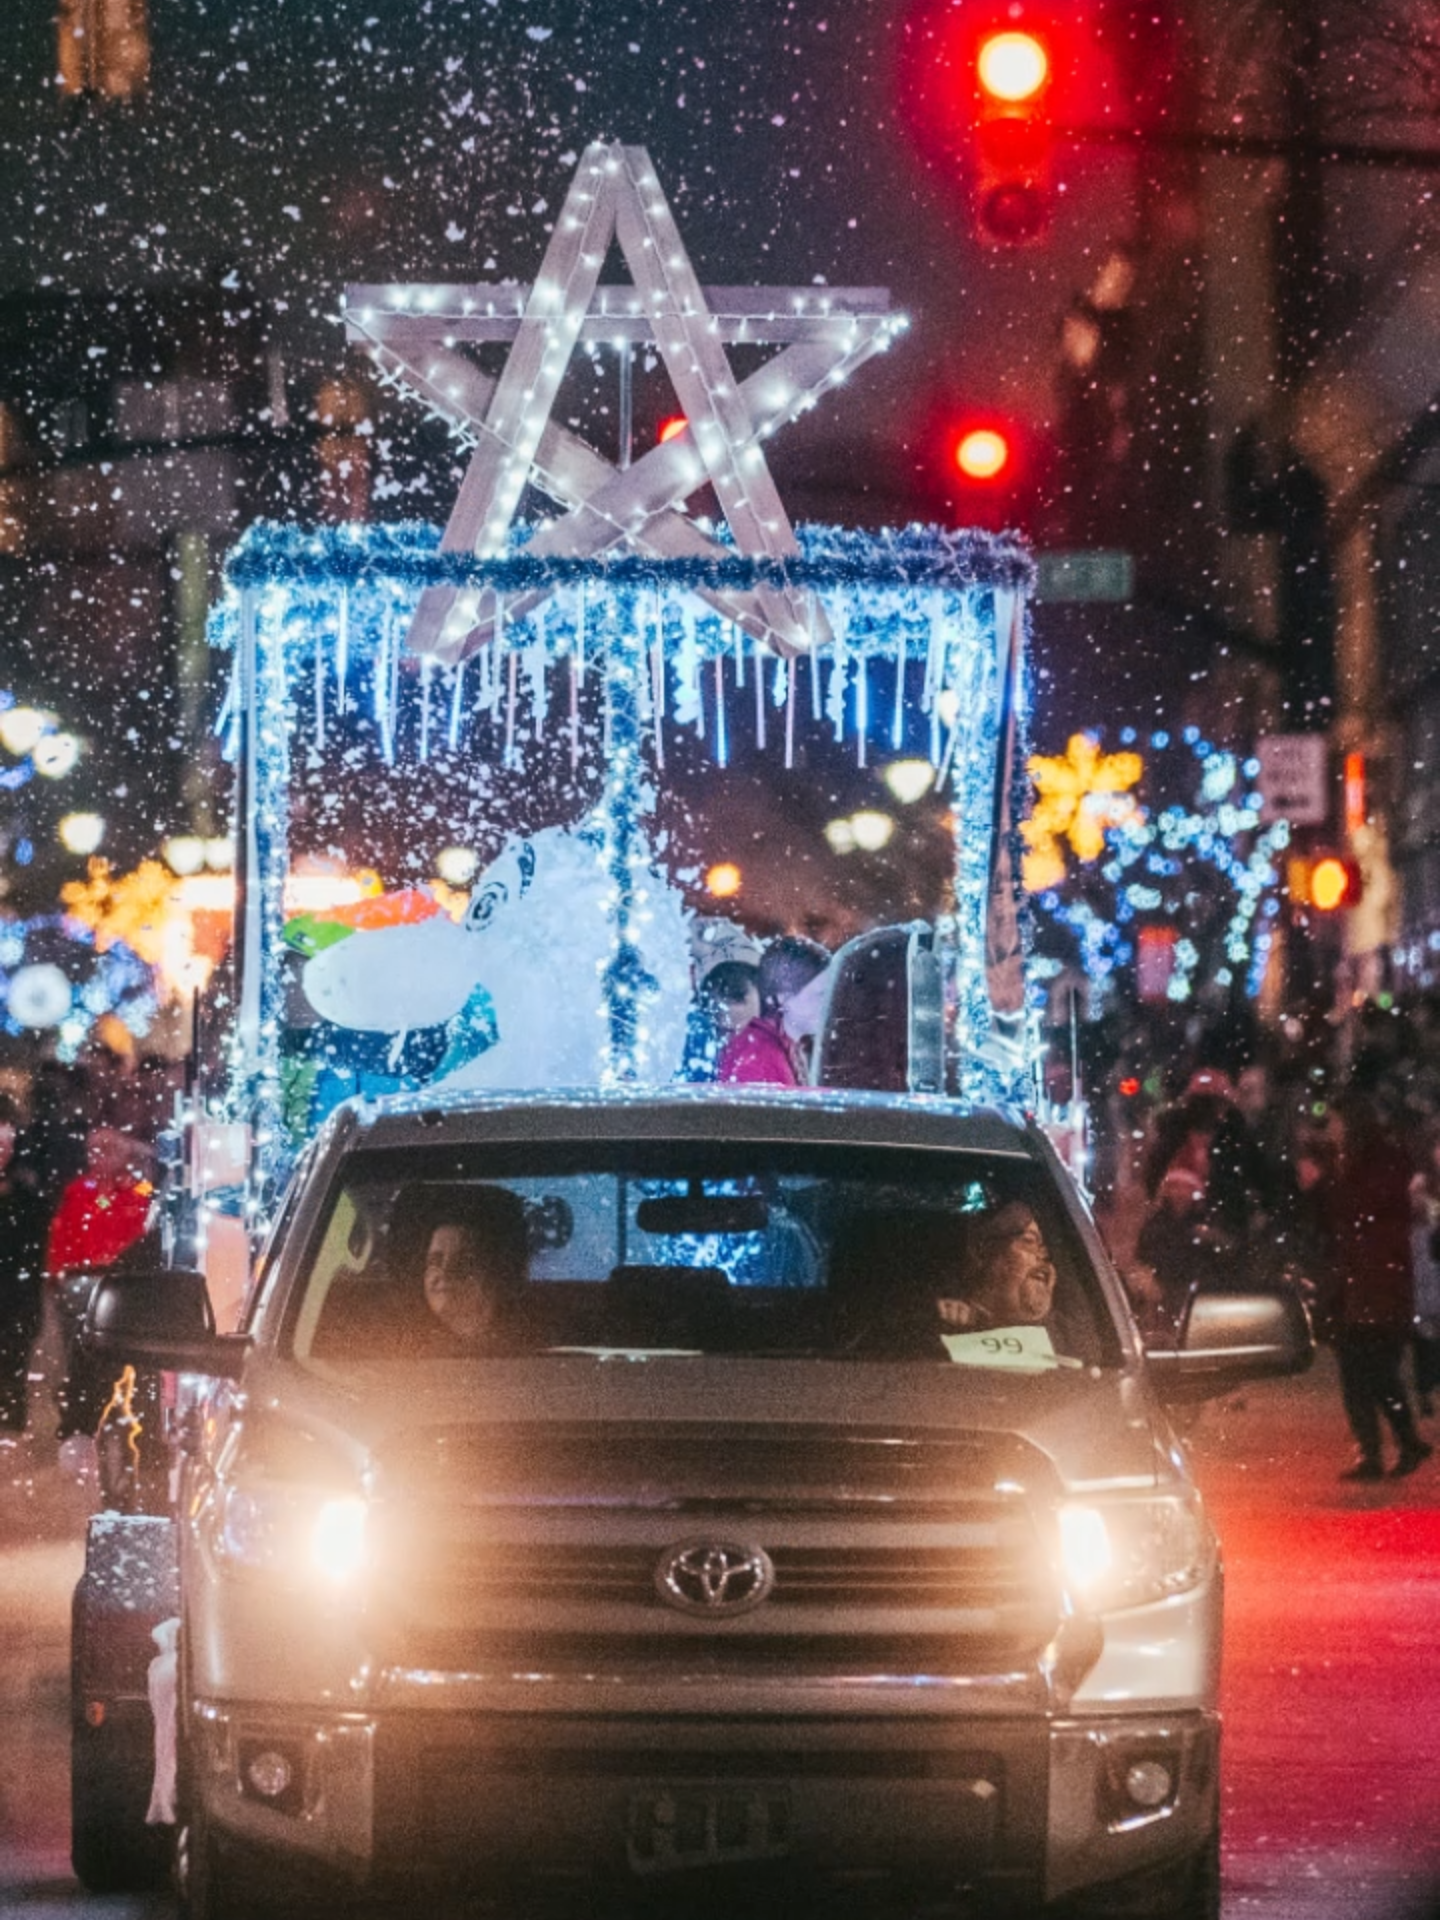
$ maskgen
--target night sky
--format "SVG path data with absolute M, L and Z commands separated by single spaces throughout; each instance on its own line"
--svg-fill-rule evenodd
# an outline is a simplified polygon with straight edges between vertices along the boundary
M 1111 152 L 1061 150 L 1056 217 L 1044 246 L 995 253 L 974 241 L 964 174 L 945 147 L 949 111 L 943 38 L 959 14 L 947 0 L 663 0 L 329 0 L 150 0 L 151 87 L 145 104 L 76 111 L 57 98 L 51 0 L 22 0 L 0 53 L 7 112 L 0 136 L 0 289 L 127 289 L 219 279 L 242 314 L 253 291 L 269 303 L 292 385 L 305 393 L 347 364 L 337 306 L 347 280 L 532 278 L 581 149 L 594 137 L 647 145 L 702 280 L 720 284 L 884 284 L 913 325 L 900 344 L 775 440 L 769 456 L 792 516 L 868 526 L 972 517 L 949 464 L 954 420 L 993 409 L 1039 440 L 1053 423 L 1059 328 L 1067 304 L 1134 224 L 1133 163 Z M 1075 643 L 1073 616 L 1052 648 L 1040 624 L 1042 730 L 1048 740 L 1119 701 L 1152 719 L 1157 670 L 1143 633 L 1102 645 L 1105 693 Z M 427 497 L 405 496 L 386 510 L 444 519 L 453 471 Z M 637 386 L 636 431 L 642 440 L 670 406 L 655 384 Z
M 1028 423 L 1047 419 L 1059 311 L 1125 220 L 1121 163 L 1070 157 L 1064 212 L 1045 248 L 1001 256 L 975 246 L 956 172 L 914 138 L 915 95 L 935 69 L 934 5 L 688 0 L 642 5 L 606 0 L 333 0 L 323 8 L 290 0 L 151 0 L 152 86 L 147 106 L 67 118 L 56 103 L 49 0 L 26 0 L 0 54 L 8 110 L 0 148 L 0 285 L 140 284 L 233 270 L 281 307 L 290 350 L 317 367 L 344 362 L 331 316 L 349 279 L 530 277 L 579 150 L 594 137 L 648 145 L 702 278 L 718 283 L 889 284 L 915 331 L 888 365 L 872 366 L 826 414 L 790 431 L 820 460 L 845 443 L 878 441 L 902 468 L 933 474 L 937 420 L 959 406 L 1000 405 Z

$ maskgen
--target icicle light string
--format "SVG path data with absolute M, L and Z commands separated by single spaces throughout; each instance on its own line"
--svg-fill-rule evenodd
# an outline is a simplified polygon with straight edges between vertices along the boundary
M 505 711 L 505 728 L 502 763 L 506 770 L 514 770 L 518 764 L 515 745 L 516 721 L 518 698 L 518 684 L 519 654 L 512 651 L 508 657 L 508 681 Z
M 401 634 L 399 604 L 390 606 L 389 614 L 388 677 L 386 700 L 386 758 L 393 761 L 395 746 L 395 730 L 399 701 Z
M 314 705 L 314 743 L 317 751 L 324 751 L 326 728 L 325 701 L 325 658 L 323 646 L 317 643 L 314 652 L 313 679 Z
M 450 705 L 447 738 L 448 748 L 453 752 L 458 745 L 462 712 L 462 702 L 465 674 L 465 665 L 461 661 L 454 670 L 452 695 Z
M 894 660 L 895 682 L 890 749 L 898 753 L 903 746 L 905 710 L 905 673 L 907 650 L 904 628 L 897 622 Z
M 349 652 L 349 628 L 350 596 L 349 589 L 342 587 L 339 593 L 337 611 L 336 676 L 336 700 L 338 713 L 342 718 L 346 714 L 348 697 L 347 688 Z

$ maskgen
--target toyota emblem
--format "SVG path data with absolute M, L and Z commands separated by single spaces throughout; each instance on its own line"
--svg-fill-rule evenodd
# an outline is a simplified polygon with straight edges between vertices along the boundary
M 757 1546 L 701 1538 L 680 1543 L 666 1552 L 656 1568 L 655 1583 L 662 1600 L 686 1613 L 710 1617 L 738 1615 L 758 1607 L 769 1597 L 775 1582 L 774 1567 L 767 1554 Z

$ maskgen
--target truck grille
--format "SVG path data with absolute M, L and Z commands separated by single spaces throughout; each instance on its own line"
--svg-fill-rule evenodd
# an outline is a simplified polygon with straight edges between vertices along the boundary
M 527 1462 L 506 1438 L 503 1471 L 495 1446 L 475 1452 L 475 1479 L 465 1495 L 455 1481 L 456 1443 L 445 1446 L 450 1487 L 405 1489 L 384 1503 L 389 1542 L 379 1655 L 384 1664 L 477 1672 L 627 1671 L 640 1662 L 668 1670 L 848 1672 L 1009 1673 L 1032 1662 L 1060 1624 L 1059 1594 L 1035 1521 L 1037 1498 L 1050 1492 L 1044 1458 L 1011 1437 L 881 1436 L 857 1446 L 854 1434 L 664 1431 L 556 1436 L 539 1429 Z M 677 1611 L 657 1590 L 657 1571 L 678 1544 L 711 1541 L 761 1547 L 775 1570 L 769 1596 L 740 1618 Z
M 767 1605 L 855 1608 L 896 1607 L 990 1608 L 1020 1604 L 1034 1595 L 1036 1570 L 1025 1553 L 1005 1548 L 793 1546 L 769 1547 L 776 1582 Z M 600 1546 L 580 1543 L 537 1545 L 506 1543 L 483 1544 L 448 1555 L 447 1576 L 484 1603 L 572 1600 L 591 1605 L 614 1602 L 659 1605 L 654 1580 L 659 1551 L 647 1545 Z M 769 1533 L 752 1524 L 742 1531 Z

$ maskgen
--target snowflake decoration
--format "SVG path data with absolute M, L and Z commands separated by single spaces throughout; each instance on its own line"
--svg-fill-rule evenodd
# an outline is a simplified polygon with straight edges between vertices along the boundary
M 1130 789 L 1137 785 L 1144 769 L 1141 757 L 1133 752 L 1103 753 L 1095 735 L 1079 732 L 1070 738 L 1064 756 L 1033 755 L 1026 763 L 1038 796 L 1030 817 L 1021 825 L 1025 844 L 1023 873 L 1025 888 L 1032 893 L 1046 891 L 1062 882 L 1067 871 L 1063 843 L 1067 843 L 1078 860 L 1091 863 L 1105 851 L 1107 831 L 1137 824 L 1145 817 Z

